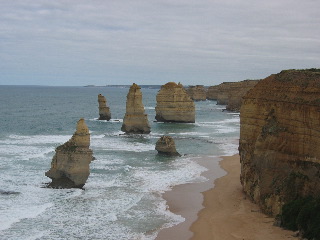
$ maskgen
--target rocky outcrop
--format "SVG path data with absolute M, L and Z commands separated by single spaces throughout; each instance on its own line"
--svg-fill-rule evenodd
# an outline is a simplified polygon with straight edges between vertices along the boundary
M 193 101 L 186 92 L 181 83 L 177 84 L 173 82 L 169 82 L 161 87 L 156 97 L 157 103 L 155 110 L 156 110 L 156 115 L 155 120 L 162 122 L 170 122 L 191 123 L 195 123 L 195 105 Z
M 187 93 L 190 97 L 192 100 L 197 101 L 205 101 L 206 99 L 206 90 L 204 86 L 202 85 L 198 85 L 194 86 L 190 86 L 186 89 Z
M 77 124 L 76 131 L 73 135 L 71 139 L 62 145 L 56 148 L 56 152 L 52 160 L 50 170 L 45 173 L 46 176 L 52 179 L 52 182 L 47 186 L 54 188 L 82 188 L 86 182 L 90 174 L 89 165 L 93 158 L 92 151 L 89 147 L 90 145 L 90 135 L 89 130 L 85 123 L 84 119 L 80 119 Z
M 180 156 L 176 149 L 175 143 L 172 137 L 168 136 L 163 136 L 156 142 L 156 146 L 155 148 L 158 152 L 158 154 L 173 156 Z
M 99 110 L 99 120 L 105 120 L 109 121 L 111 119 L 111 115 L 109 107 L 107 107 L 107 103 L 106 99 L 103 95 L 99 94 L 98 96 Z
M 218 96 L 220 85 L 214 85 L 216 86 L 212 86 L 208 87 L 206 94 L 206 98 L 209 100 L 217 100 L 218 98 Z
M 226 110 L 231 111 L 239 112 L 243 101 L 243 98 L 247 92 L 255 86 L 259 81 L 260 80 L 243 80 L 245 81 L 241 81 L 234 84 L 231 84 L 231 88 L 229 92 L 228 99 L 227 103 Z
M 148 120 L 147 114 L 145 114 L 144 105 L 143 107 L 142 98 L 142 93 L 140 89 L 142 89 L 136 84 L 134 82 L 132 86 L 131 86 L 127 95 L 126 109 L 126 113 L 123 120 L 123 124 L 121 130 L 127 133 L 131 133 L 144 134 L 150 133 L 150 126 Z
M 208 88 L 207 95 L 207 99 L 212 100 L 217 100 L 217 104 L 220 105 L 227 105 L 226 109 L 230 111 L 239 111 L 242 103 L 242 99 L 245 94 L 257 84 L 259 80 L 243 80 L 245 81 L 235 82 L 224 82 L 216 86 L 211 86 Z
M 239 152 L 241 161 L 241 182 L 245 193 L 255 202 L 259 204 L 264 212 L 271 215 L 277 215 L 281 210 L 283 204 L 300 197 L 320 195 L 320 77 L 320 70 L 310 69 L 312 70 L 288 70 L 272 75 L 261 81 L 245 95 L 240 113 L 241 122 Z

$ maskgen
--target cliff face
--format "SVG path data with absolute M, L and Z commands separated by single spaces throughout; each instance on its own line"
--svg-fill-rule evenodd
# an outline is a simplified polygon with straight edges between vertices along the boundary
M 300 196 L 316 196 L 320 194 L 320 78 L 320 72 L 303 70 L 287 70 L 275 75 L 270 76 L 260 82 L 245 95 L 240 113 L 241 121 L 239 150 L 241 162 L 241 182 L 246 193 L 252 200 L 260 205 L 262 210 L 271 215 L 275 215 L 279 213 L 283 204 Z
M 203 85 L 197 85 L 195 86 L 191 86 L 186 89 L 187 93 L 190 97 L 192 100 L 197 101 L 205 101 L 206 99 L 206 90 Z
M 89 149 L 90 143 L 90 137 L 89 130 L 85 123 L 84 119 L 80 119 L 77 124 L 76 131 L 70 140 L 62 145 L 56 148 L 56 152 L 52 160 L 50 170 L 45 173 L 46 176 L 52 179 L 52 183 L 49 184 L 49 187 L 58 188 L 82 188 L 86 182 L 90 173 L 89 165 L 93 158 L 91 149 Z
M 161 87 L 156 97 L 157 103 L 155 110 L 156 110 L 156 115 L 155 120 L 162 122 L 173 122 L 194 123 L 195 121 L 195 105 L 193 101 L 186 92 L 181 84 L 177 84 L 173 82 L 169 82 Z
M 103 95 L 99 94 L 98 96 L 99 110 L 99 120 L 107 120 L 109 121 L 111 119 L 111 115 L 109 107 L 107 107 L 107 104 L 106 99 Z
M 127 133 L 131 133 L 144 134 L 150 133 L 150 126 L 148 121 L 147 114 L 145 114 L 144 107 L 142 101 L 142 94 L 140 89 L 142 89 L 136 84 L 134 82 L 132 86 L 131 86 L 127 95 L 126 109 L 126 113 L 124 117 L 123 124 L 121 130 Z
M 229 111 L 239 111 L 243 101 L 243 98 L 247 92 L 255 86 L 259 81 L 260 80 L 246 80 L 231 84 L 228 97 L 226 109 Z
M 239 111 L 242 103 L 242 99 L 245 94 L 258 83 L 258 80 L 243 80 L 245 81 L 235 82 L 225 82 L 218 85 L 209 87 L 207 93 L 207 99 L 212 100 L 217 100 L 217 104 L 220 105 L 227 105 L 226 109 L 230 111 Z
M 155 149 L 157 150 L 159 154 L 167 155 L 172 156 L 180 156 L 176 149 L 175 143 L 172 137 L 168 136 L 163 136 L 157 141 Z

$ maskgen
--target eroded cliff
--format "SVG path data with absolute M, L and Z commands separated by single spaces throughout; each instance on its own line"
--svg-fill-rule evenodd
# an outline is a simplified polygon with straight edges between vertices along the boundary
M 241 181 L 244 191 L 254 202 L 258 203 L 264 212 L 271 215 L 277 215 L 281 210 L 283 204 L 298 197 L 310 196 L 316 196 L 320 194 L 320 78 L 320 71 L 312 70 L 287 70 L 263 79 L 245 95 L 240 113 L 241 121 L 239 150 L 241 162 Z
M 191 99 L 195 101 L 205 101 L 206 99 L 206 90 L 204 86 L 202 85 L 198 85 L 194 86 L 189 86 L 186 90 Z
M 127 95 L 126 108 L 126 112 L 123 120 L 123 124 L 121 128 L 121 130 L 127 133 L 141 134 L 145 134 L 150 133 L 150 126 L 148 120 L 147 114 L 145 114 L 145 112 L 144 107 L 142 101 L 142 93 L 140 89 L 142 89 L 137 84 L 133 83 L 129 90 L 129 91 Z
M 85 123 L 84 119 L 80 119 L 77 123 L 76 131 L 70 140 L 56 148 L 56 152 L 52 160 L 50 170 L 45 173 L 46 176 L 52 179 L 52 182 L 47 186 L 54 188 L 82 188 L 86 182 L 89 176 L 90 172 L 89 165 L 93 158 L 91 149 L 89 149 L 90 143 L 90 135 L 88 127 Z
M 220 105 L 227 105 L 226 109 L 230 111 L 239 111 L 242 103 L 242 99 L 245 94 L 258 83 L 259 80 L 243 80 L 245 81 L 235 82 L 224 82 L 218 85 L 209 87 L 207 93 L 207 99 L 212 100 L 217 100 L 217 104 Z
M 195 123 L 195 105 L 193 101 L 186 92 L 181 83 L 177 84 L 173 82 L 169 82 L 161 87 L 156 97 L 157 103 L 155 108 L 156 112 L 155 120 L 162 122 L 172 122 L 191 123 Z
M 103 95 L 99 94 L 98 96 L 99 112 L 99 120 L 108 120 L 108 122 L 111 118 L 110 108 L 107 106 L 107 102 L 105 97 Z

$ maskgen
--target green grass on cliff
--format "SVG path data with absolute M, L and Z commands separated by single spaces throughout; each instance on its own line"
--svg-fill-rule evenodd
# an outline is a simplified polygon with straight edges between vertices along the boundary
M 303 237 L 311 240 L 315 239 L 316 240 L 320 240 L 320 198 L 307 197 L 305 198 L 299 198 L 284 205 L 282 209 L 282 213 L 280 217 L 281 221 L 281 227 L 291 230 L 295 231 L 299 230 Z

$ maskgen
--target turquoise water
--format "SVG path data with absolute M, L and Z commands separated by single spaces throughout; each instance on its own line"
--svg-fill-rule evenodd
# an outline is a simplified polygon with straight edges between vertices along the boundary
M 125 135 L 120 130 L 125 112 L 125 103 L 129 88 L 89 87 L 0 86 L 0 224 L 0 239 L 154 239 L 160 229 L 174 225 L 185 219 L 168 211 L 165 203 L 160 194 L 176 185 L 191 182 L 206 181 L 201 175 L 206 169 L 195 162 L 194 158 L 205 155 L 216 156 L 231 155 L 237 152 L 237 140 L 239 136 L 239 115 L 222 111 L 224 107 L 216 105 L 215 101 L 196 102 L 196 124 L 154 123 L 157 89 L 142 89 L 144 106 L 151 125 L 151 135 Z M 84 189 L 50 189 L 42 187 L 51 180 L 43 174 L 49 169 L 55 148 L 70 139 L 75 130 L 76 123 L 83 116 L 91 132 L 91 148 L 96 159 L 90 165 L 91 173 Z M 172 136 L 175 140 L 177 149 L 183 157 L 159 157 L 154 149 L 156 141 L 164 134 Z M 98 109 L 97 96 L 100 93 L 106 96 L 112 115 L 111 121 L 98 121 Z

